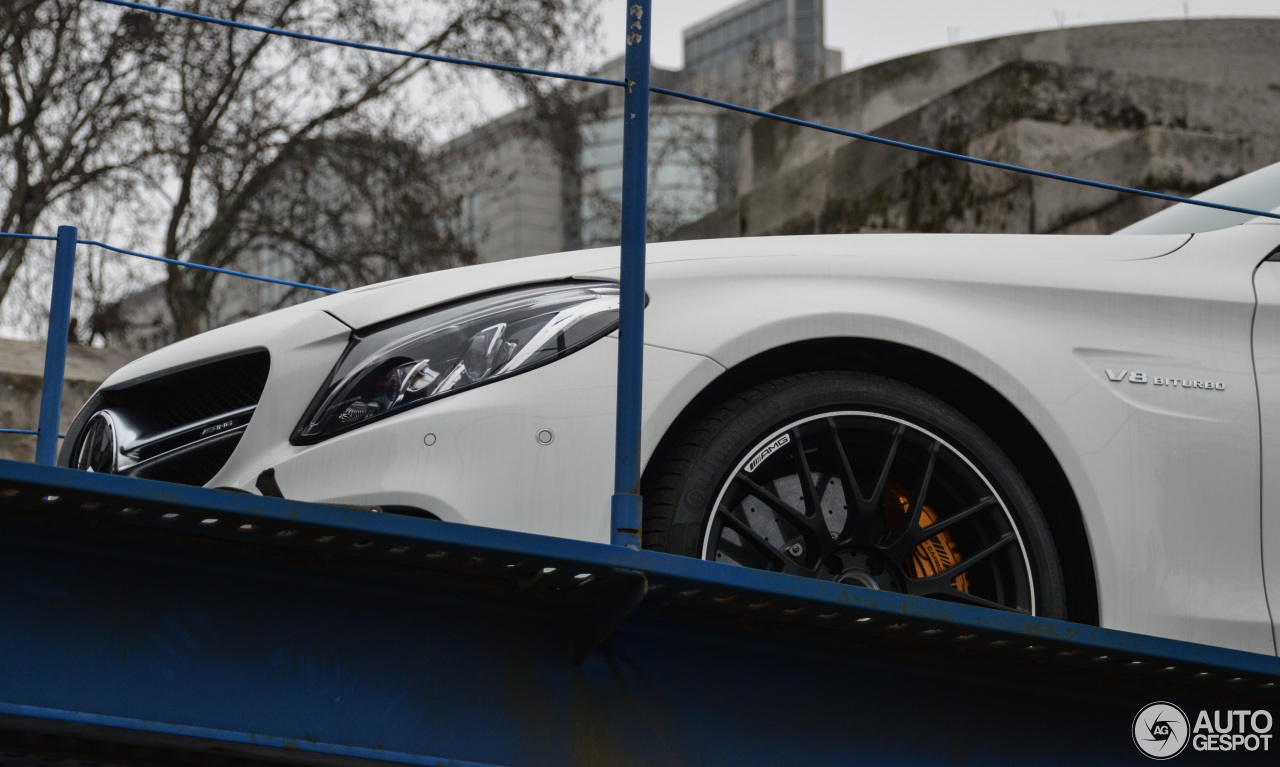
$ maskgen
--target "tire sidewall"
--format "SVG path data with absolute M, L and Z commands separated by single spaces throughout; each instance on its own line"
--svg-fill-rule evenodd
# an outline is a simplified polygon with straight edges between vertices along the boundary
M 976 425 L 935 397 L 901 382 L 866 374 L 827 372 L 786 377 L 751 389 L 728 403 L 719 425 L 701 451 L 693 457 L 674 493 L 674 507 L 663 550 L 700 559 L 711 509 L 727 479 L 749 451 L 763 439 L 788 424 L 819 413 L 844 410 L 864 411 L 893 416 L 936 435 L 963 455 L 993 487 L 1010 512 L 1032 565 L 1038 615 L 1062 618 L 1065 614 L 1065 585 L 1048 526 L 1029 488 L 1009 459 Z

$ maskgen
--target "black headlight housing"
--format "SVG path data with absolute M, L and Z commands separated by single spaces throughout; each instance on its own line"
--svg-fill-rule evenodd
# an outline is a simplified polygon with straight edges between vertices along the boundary
M 521 288 L 488 295 L 406 316 L 354 334 L 350 343 L 291 437 L 292 444 L 314 443 L 430 401 L 529 370 L 576 351 L 617 328 L 619 295 L 616 283 L 574 282 Z

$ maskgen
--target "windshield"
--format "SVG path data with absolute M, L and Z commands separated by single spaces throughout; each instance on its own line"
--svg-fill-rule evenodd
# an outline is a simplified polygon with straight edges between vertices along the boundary
M 1120 234 L 1190 234 L 1227 228 L 1255 218 L 1251 214 L 1238 213 L 1179 203 L 1115 232 Z M 1276 163 L 1217 186 L 1192 198 L 1211 202 L 1271 212 L 1280 206 L 1280 163 Z

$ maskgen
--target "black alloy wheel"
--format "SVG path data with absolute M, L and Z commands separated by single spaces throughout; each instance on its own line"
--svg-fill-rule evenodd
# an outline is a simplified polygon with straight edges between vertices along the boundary
M 1036 615 L 1065 617 L 1065 585 L 1048 528 L 1033 496 L 1011 462 L 984 433 L 944 402 L 900 382 L 865 374 L 826 372 L 790 376 L 743 391 L 706 415 L 647 473 L 644 539 L 646 548 L 868 588 Z

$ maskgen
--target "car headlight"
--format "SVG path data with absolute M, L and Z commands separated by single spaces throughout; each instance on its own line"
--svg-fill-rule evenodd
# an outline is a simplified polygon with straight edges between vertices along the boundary
M 435 399 L 537 367 L 568 354 L 611 332 L 618 324 L 619 292 L 615 283 L 573 283 L 512 290 L 398 319 L 356 334 L 292 437 L 295 444 L 314 442 Z

